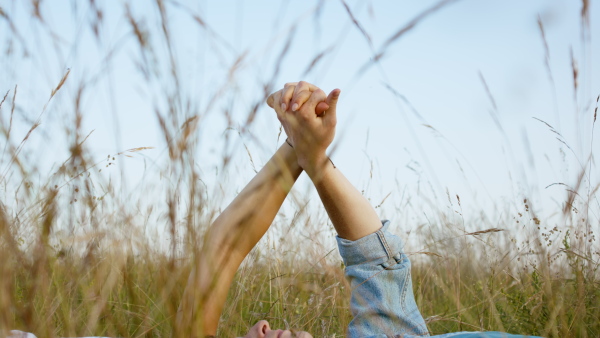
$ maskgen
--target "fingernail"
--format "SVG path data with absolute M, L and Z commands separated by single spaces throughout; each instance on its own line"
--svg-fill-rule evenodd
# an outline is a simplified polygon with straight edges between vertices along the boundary
M 281 104 L 281 109 L 284 111 L 286 111 L 287 105 L 284 103 Z
M 292 106 L 292 111 L 296 111 L 298 108 L 298 104 L 296 103 L 295 102 Z

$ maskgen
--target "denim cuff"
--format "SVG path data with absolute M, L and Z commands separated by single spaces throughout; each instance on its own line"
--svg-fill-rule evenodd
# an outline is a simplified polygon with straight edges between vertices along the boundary
M 382 261 L 386 261 L 390 258 L 395 256 L 402 251 L 403 244 L 399 237 L 390 234 L 387 230 L 391 221 L 383 219 L 381 228 L 376 232 L 354 241 L 341 238 L 337 235 L 336 238 L 340 254 L 346 266 L 350 266 L 370 262 L 378 265 Z

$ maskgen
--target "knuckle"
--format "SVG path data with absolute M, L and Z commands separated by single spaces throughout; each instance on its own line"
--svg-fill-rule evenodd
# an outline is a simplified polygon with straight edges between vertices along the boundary
M 295 100 L 300 101 L 304 101 L 307 96 L 307 91 L 302 91 L 295 94 Z M 308 93 L 308 96 L 310 96 L 310 93 Z M 298 103 L 300 103 L 299 101 Z
M 295 88 L 296 87 L 289 87 L 285 92 L 283 96 L 287 97 L 289 99 L 290 95 L 291 97 L 294 92 Z
M 327 96 L 322 90 L 318 90 L 316 93 L 315 91 L 316 97 L 317 98 L 321 101 L 322 101 L 326 100 Z
M 306 92 L 302 92 L 300 93 L 294 97 L 293 103 L 297 104 L 300 106 L 304 104 L 307 100 L 310 95 L 307 95 Z
M 310 119 L 310 114 L 307 110 L 304 110 L 300 111 L 300 112 L 299 116 L 305 121 Z

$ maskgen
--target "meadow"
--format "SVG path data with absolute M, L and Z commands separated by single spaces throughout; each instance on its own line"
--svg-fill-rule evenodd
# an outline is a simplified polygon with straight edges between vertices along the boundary
M 112 51 L 107 53 L 98 73 L 86 78 L 75 70 L 61 69 L 52 86 L 40 85 L 43 105 L 27 104 L 35 99 L 20 92 L 18 83 L 0 83 L 0 123 L 2 156 L 0 162 L 0 337 L 11 328 L 35 333 L 39 337 L 70 337 L 88 335 L 119 337 L 186 337 L 185 329 L 175 327 L 176 314 L 187 279 L 203 241 L 203 233 L 228 200 L 241 186 L 237 180 L 212 179 L 199 167 L 204 155 L 199 134 L 210 128 L 205 117 L 218 100 L 233 100 L 236 68 L 244 62 L 242 57 L 230 67 L 228 84 L 208 97 L 205 111 L 184 88 L 186 70 L 178 66 L 170 20 L 172 11 L 183 11 L 219 45 L 222 37 L 183 2 L 157 0 L 151 4 L 159 26 L 137 17 L 126 1 L 121 9 L 130 47 L 144 86 L 159 99 L 150 115 L 159 127 L 161 143 L 120 150 L 107 156 L 87 147 L 93 131 L 84 126 L 86 101 L 104 87 L 99 77 L 110 77 Z M 594 134 L 599 95 L 580 98 L 588 104 L 580 106 L 587 130 L 577 142 L 591 145 L 588 153 L 578 158 L 566 138 L 548 122 L 539 122 L 559 139 L 561 148 L 578 159 L 567 183 L 556 182 L 559 209 L 544 212 L 524 193 L 505 203 L 499 200 L 493 213 L 486 209 L 463 208 L 460 196 L 431 181 L 423 182 L 436 192 L 437 200 L 418 195 L 408 199 L 372 198 L 378 209 L 393 213 L 401 227 L 394 232 L 408 237 L 406 251 L 412 262 L 412 277 L 416 301 L 432 335 L 457 331 L 497 331 L 553 337 L 600 337 L 600 250 L 596 236 L 600 225 Z M 350 286 L 344 278 L 344 267 L 333 241 L 334 231 L 322 207 L 308 194 L 294 192 L 266 236 L 247 258 L 235 277 L 221 319 L 218 337 L 243 336 L 258 320 L 267 319 L 272 326 L 308 331 L 316 337 L 344 337 L 351 318 L 349 307 Z M 236 142 L 232 134 L 243 134 L 246 140 L 259 138 L 254 123 L 259 107 L 270 92 L 278 89 L 277 73 L 294 38 L 292 33 L 275 56 L 272 80 L 257 88 L 257 97 L 241 116 L 225 114 L 220 117 L 229 133 L 217 140 L 219 150 L 214 170 L 235 176 L 235 161 L 241 159 L 247 168 L 260 168 L 261 162 L 256 150 Z M 0 6 L 0 22 L 13 43 L 3 51 L 5 57 L 24 52 L 28 35 L 21 31 L 31 25 L 40 25 L 37 34 L 63 48 L 44 14 L 44 1 L 32 1 L 28 8 L 30 15 L 24 23 L 16 20 L 7 7 Z M 85 28 L 92 37 L 107 24 L 109 13 L 94 1 L 79 2 Z M 417 16 L 386 43 L 380 53 L 431 14 L 454 1 L 441 1 Z M 136 158 L 143 166 L 140 183 L 126 188 L 127 173 L 113 168 Z M 369 38 L 349 6 L 342 0 L 353 26 Z M 571 84 L 577 94 L 581 74 L 573 61 Z M 60 133 L 62 149 L 39 148 Z M 153 162 L 146 154 L 159 147 L 163 160 Z M 54 163 L 40 164 L 39 152 L 49 152 Z M 582 1 L 581 21 L 589 20 L 588 1 Z M 401 197 L 405 191 L 400 182 L 390 194 Z M 327 55 L 313 57 L 307 71 Z M 425 217 L 417 209 L 428 208 Z

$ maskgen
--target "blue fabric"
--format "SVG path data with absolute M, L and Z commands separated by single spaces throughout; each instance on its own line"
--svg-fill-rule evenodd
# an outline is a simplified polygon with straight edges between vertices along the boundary
M 348 337 L 417 337 L 430 336 L 427 327 L 414 299 L 411 276 L 411 265 L 410 261 L 403 251 L 403 244 L 400 238 L 388 232 L 390 221 L 382 221 L 382 227 L 377 232 L 354 241 L 344 239 L 336 237 L 340 254 L 346 266 L 345 273 L 350 282 L 352 290 L 350 306 L 353 319 L 349 324 Z M 515 335 L 499 332 L 456 332 L 433 336 L 435 337 L 474 338 L 480 337 L 493 338 L 526 337 L 519 335 Z

